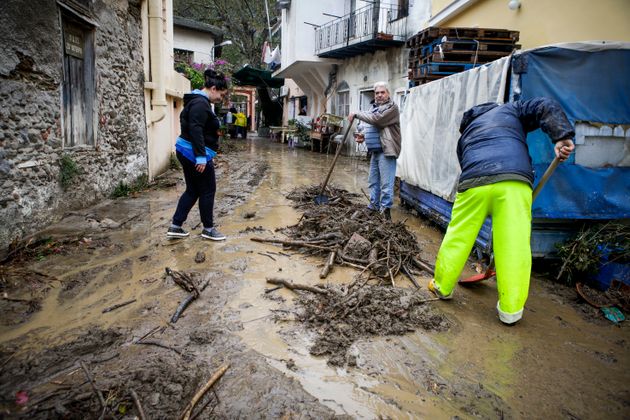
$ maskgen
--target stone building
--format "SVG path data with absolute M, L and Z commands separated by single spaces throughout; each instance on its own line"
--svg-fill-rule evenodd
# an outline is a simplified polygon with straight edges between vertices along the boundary
M 130 184 L 140 177 L 152 177 L 167 167 L 178 108 L 186 84 L 172 75 L 172 44 L 162 47 L 171 64 L 160 54 L 154 58 L 160 69 L 148 61 L 149 48 L 148 35 L 158 33 L 161 39 L 173 31 L 165 25 L 168 16 L 162 6 L 170 1 L 152 0 L 4 0 L 0 6 L 0 187 L 0 250 L 5 250 L 11 241 L 22 238 L 53 221 L 69 209 L 85 206 L 110 195 L 119 182 Z M 150 7 L 159 12 L 159 28 L 152 33 Z M 155 75 L 167 75 L 171 83 L 159 83 Z M 157 150 L 160 156 L 151 156 L 152 150 Z M 156 135 L 151 133 L 164 133 L 162 138 Z

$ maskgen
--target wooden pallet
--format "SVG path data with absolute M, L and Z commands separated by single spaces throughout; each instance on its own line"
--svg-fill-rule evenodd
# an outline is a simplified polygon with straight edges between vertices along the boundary
M 446 77 L 446 75 L 426 75 L 428 76 L 423 76 L 409 79 L 410 83 L 414 86 L 417 86 L 423 84 Z
M 505 29 L 481 28 L 467 28 L 447 27 L 443 28 L 437 27 L 430 27 L 421 31 L 417 34 L 411 37 L 407 42 L 407 47 L 410 48 L 426 45 L 437 39 L 444 37 L 459 39 L 472 39 L 492 41 L 515 42 L 519 40 L 520 35 L 519 31 L 513 31 Z
M 478 63 L 471 63 L 451 62 L 443 63 L 445 62 L 437 63 L 433 62 L 429 62 L 420 65 L 420 66 L 414 69 L 414 74 L 420 77 L 431 75 L 449 75 L 460 72 L 468 70 L 482 65 Z M 415 73 L 416 69 L 418 70 L 418 73 Z
M 449 51 L 444 53 L 435 52 L 416 61 L 413 63 L 424 64 L 431 62 L 439 62 L 444 63 L 449 62 L 472 63 L 487 63 L 509 55 L 510 54 L 505 52 L 471 51 Z
M 516 49 L 520 48 L 520 44 L 508 43 L 484 42 L 473 40 L 448 40 L 450 41 L 436 42 L 415 50 L 417 52 L 419 51 L 422 56 L 428 55 L 436 51 L 454 51 L 452 50 L 462 51 L 466 50 L 471 51 L 478 51 L 501 52 L 509 53 Z
M 435 80 L 457 73 L 457 71 L 448 73 L 441 74 L 437 73 L 428 73 L 425 68 L 418 67 L 410 70 L 409 80 Z

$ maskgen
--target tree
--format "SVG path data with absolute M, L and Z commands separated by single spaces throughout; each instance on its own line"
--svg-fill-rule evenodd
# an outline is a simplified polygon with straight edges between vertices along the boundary
M 273 4 L 269 9 L 269 19 L 272 25 L 278 20 L 274 15 L 275 11 L 272 0 L 174 0 L 174 13 L 179 16 L 210 24 L 218 27 L 224 31 L 224 38 L 233 41 L 232 45 L 224 47 L 223 56 L 238 67 L 245 64 L 249 64 L 257 68 L 262 68 L 262 50 L 264 42 L 268 39 L 268 23 L 265 5 L 266 1 Z

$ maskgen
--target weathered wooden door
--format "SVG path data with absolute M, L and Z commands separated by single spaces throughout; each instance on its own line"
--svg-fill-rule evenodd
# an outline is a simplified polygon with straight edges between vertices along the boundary
M 68 147 L 82 145 L 94 145 L 94 111 L 95 93 L 93 29 L 69 16 L 62 16 L 64 53 L 63 62 L 64 67 L 63 96 L 64 145 Z

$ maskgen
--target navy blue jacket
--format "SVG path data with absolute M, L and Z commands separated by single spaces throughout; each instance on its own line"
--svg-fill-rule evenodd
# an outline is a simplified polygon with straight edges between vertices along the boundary
M 544 98 L 535 98 L 527 101 L 518 101 L 499 105 L 495 103 L 487 103 L 476 106 L 465 112 L 460 125 L 461 136 L 458 142 L 457 153 L 462 173 L 459 182 L 475 178 L 506 174 L 516 174 L 533 182 L 534 176 L 526 140 L 527 133 L 540 128 L 551 138 L 554 143 L 560 140 L 574 137 L 574 130 L 561 107 L 555 100 Z
M 220 127 L 220 122 L 212 110 L 211 104 L 208 98 L 202 94 L 198 94 L 194 92 L 184 95 L 184 108 L 180 115 L 180 120 L 181 132 L 180 137 L 188 141 L 192 144 L 195 156 L 206 156 L 205 146 L 217 152 L 219 143 L 218 136 L 218 131 Z

